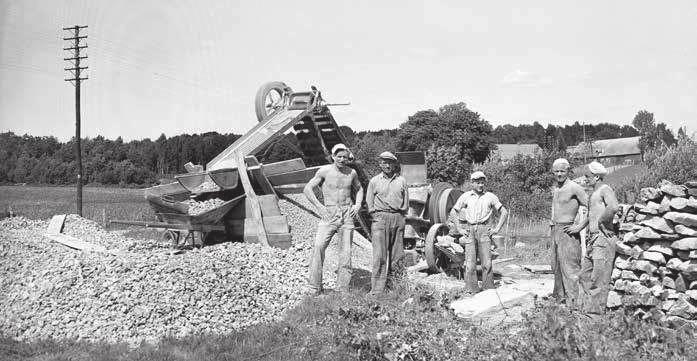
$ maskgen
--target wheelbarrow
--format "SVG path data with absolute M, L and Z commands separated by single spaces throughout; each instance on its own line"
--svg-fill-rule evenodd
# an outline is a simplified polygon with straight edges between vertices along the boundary
M 222 221 L 224 216 L 244 199 L 246 195 L 240 195 L 230 200 L 226 201 L 217 207 L 196 215 L 192 215 L 180 213 L 173 213 L 155 212 L 159 221 L 152 222 L 148 221 L 113 220 L 109 223 L 140 226 L 147 228 L 157 228 L 164 229 L 163 240 L 167 241 L 175 248 L 180 246 L 180 243 L 186 245 L 189 240 L 192 246 L 203 246 L 220 237 L 225 237 L 226 233 L 226 228 Z

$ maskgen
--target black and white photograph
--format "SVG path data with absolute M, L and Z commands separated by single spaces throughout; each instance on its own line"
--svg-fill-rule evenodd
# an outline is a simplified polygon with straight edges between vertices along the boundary
M 697 1 L 549 0 L 475 2 L 447 0 L 365 1 L 117 0 L 0 0 L 0 361 L 71 361 L 442 360 L 696 360 L 697 354 Z

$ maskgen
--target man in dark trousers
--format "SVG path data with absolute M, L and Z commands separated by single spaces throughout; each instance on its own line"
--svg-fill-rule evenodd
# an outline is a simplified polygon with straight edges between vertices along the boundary
M 609 290 L 609 285 L 614 262 L 616 243 L 618 239 L 615 229 L 612 223 L 619 206 L 614 190 L 604 182 L 604 177 L 608 172 L 602 164 L 594 161 L 587 166 L 585 177 L 588 184 L 594 188 L 589 200 L 587 249 L 581 264 L 581 270 L 579 276 L 580 289 L 578 303 L 583 312 L 601 314 L 605 312 Z
M 401 276 L 403 269 L 404 254 L 403 249 L 403 238 L 405 223 L 405 215 L 409 207 L 408 188 L 406 180 L 398 172 L 397 156 L 389 152 L 384 152 L 379 155 L 379 165 L 382 172 L 371 179 L 367 187 L 366 196 L 367 207 L 373 218 L 371 233 L 373 252 L 371 287 L 370 293 L 374 295 L 384 292 L 388 278 L 394 279 Z
M 551 233 L 552 245 L 551 264 L 555 281 L 552 296 L 559 302 L 574 306 L 578 295 L 578 274 L 580 270 L 581 254 L 581 244 L 580 231 L 585 227 L 587 220 L 583 219 L 579 224 L 575 223 L 580 206 L 588 207 L 588 199 L 583 187 L 568 178 L 569 162 L 563 158 L 559 158 L 552 164 L 552 170 L 557 183 L 553 190 L 553 196 L 551 213 Z

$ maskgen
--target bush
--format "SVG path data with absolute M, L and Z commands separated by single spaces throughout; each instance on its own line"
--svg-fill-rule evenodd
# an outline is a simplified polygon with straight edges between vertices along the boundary
M 697 180 L 697 143 L 689 139 L 682 139 L 678 144 L 670 147 L 664 147 L 647 151 L 644 155 L 644 159 L 647 167 L 645 171 L 621 181 L 616 185 L 615 190 L 621 202 L 629 203 L 633 203 L 641 188 L 648 187 L 655 187 L 663 178 L 677 184 L 681 184 L 693 180 Z

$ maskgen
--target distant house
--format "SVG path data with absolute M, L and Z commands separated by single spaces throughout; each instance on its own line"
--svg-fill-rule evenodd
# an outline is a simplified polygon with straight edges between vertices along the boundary
M 490 158 L 499 158 L 503 161 L 507 161 L 512 159 L 518 154 L 525 156 L 534 156 L 542 152 L 542 148 L 535 144 L 497 144 L 497 149 L 492 152 Z
M 577 159 L 584 158 L 587 160 L 596 160 L 608 166 L 627 164 L 636 164 L 641 162 L 642 158 L 639 143 L 640 136 L 635 137 L 619 138 L 600 140 L 580 144 L 576 146 L 568 147 L 567 151 L 572 157 Z

